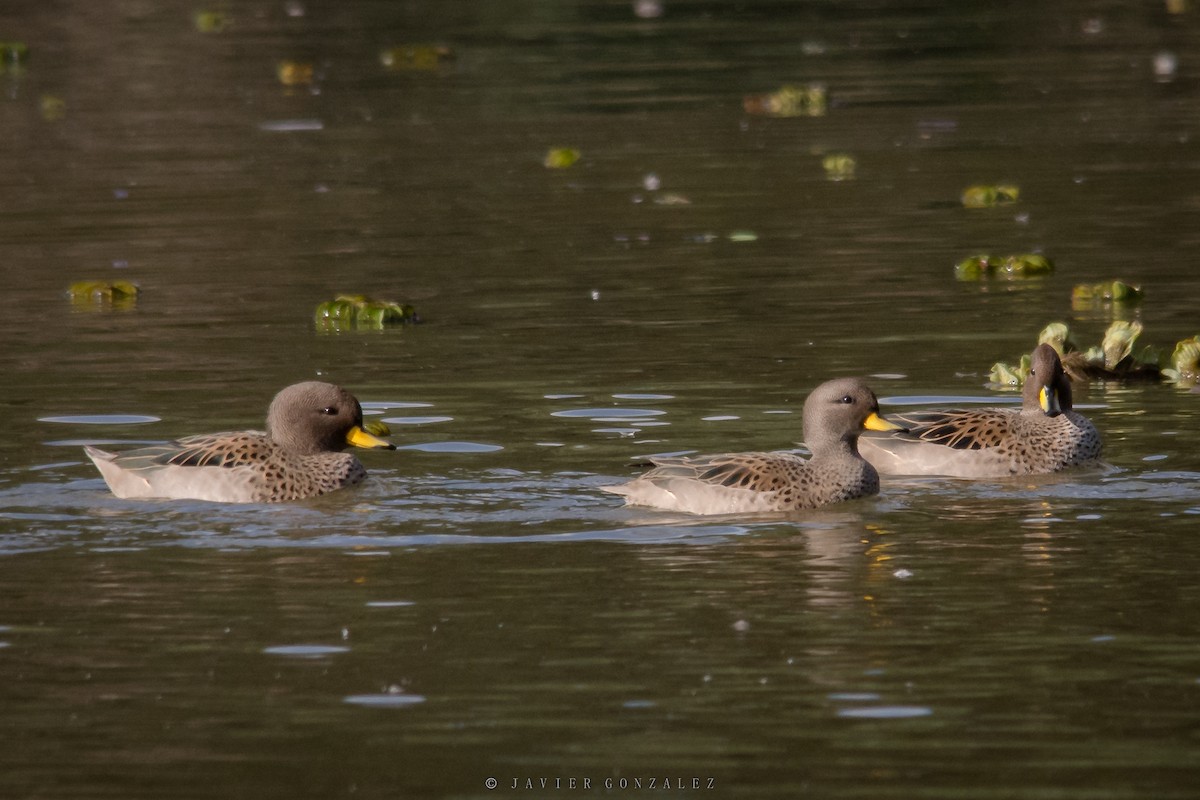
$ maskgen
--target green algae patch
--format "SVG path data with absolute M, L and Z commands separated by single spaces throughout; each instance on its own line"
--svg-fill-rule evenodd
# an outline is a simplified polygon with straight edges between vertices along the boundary
M 67 295 L 74 306 L 84 308 L 111 308 L 126 309 L 135 306 L 141 289 L 135 284 L 127 281 L 110 282 L 91 280 L 74 282 L 68 287 Z
M 428 44 L 402 44 L 385 49 L 380 52 L 379 59 L 381 65 L 388 70 L 399 72 L 414 71 L 432 71 L 455 59 L 455 54 L 451 48 L 442 45 Z
M 556 147 L 549 150 L 543 159 L 543 163 L 546 168 L 553 169 L 566 169 L 577 163 L 581 156 L 581 152 L 577 149 L 569 147 Z
M 780 118 L 799 117 L 820 117 L 826 114 L 828 106 L 828 93 L 825 85 L 820 83 L 812 83 L 805 85 L 785 85 L 770 93 L 749 95 L 743 98 L 743 109 L 747 114 Z
M 955 265 L 954 270 L 956 278 L 963 281 L 976 281 L 995 278 L 1015 280 L 1044 277 L 1054 272 L 1054 265 L 1052 260 L 1042 254 L 1024 254 L 995 257 L 988 254 L 979 254 L 964 259 Z
M 963 190 L 960 199 L 964 208 L 972 209 L 989 208 L 1016 203 L 1019 198 L 1020 190 L 1018 186 L 1010 184 L 1000 184 L 996 185 L 972 185 Z
M 363 295 L 340 295 L 332 300 L 320 303 L 315 309 L 314 320 L 319 331 L 326 332 L 334 332 L 356 329 L 373 329 L 378 330 L 399 325 L 417 323 L 419 319 L 413 306 L 394 301 L 373 299 Z

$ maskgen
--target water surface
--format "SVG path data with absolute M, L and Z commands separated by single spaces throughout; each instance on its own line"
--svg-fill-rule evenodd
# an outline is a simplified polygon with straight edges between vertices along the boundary
M 694 518 L 626 508 L 599 488 L 636 473 L 629 463 L 648 454 L 796 447 L 806 392 L 834 375 L 865 374 L 888 405 L 1015 401 L 985 383 L 992 362 L 1015 361 L 1049 320 L 1067 319 L 1081 343 L 1099 342 L 1111 312 L 1071 310 L 1072 285 L 1116 278 L 1145 286 L 1144 339 L 1165 348 L 1196 330 L 1196 225 L 1196 10 L 1076 3 L 1004 5 L 664 2 L 659 16 L 626 2 L 242 3 L 224 5 L 228 27 L 201 34 L 188 3 L 20 4 L 0 9 L 0 38 L 27 42 L 30 60 L 0 75 L 0 243 L 6 295 L 0 459 L 0 685 L 5 797 L 447 797 L 659 794 L 668 777 L 675 795 L 844 798 L 1194 798 L 1200 689 L 1198 395 L 1166 385 L 1091 384 L 1076 399 L 1103 432 L 1109 468 L 1012 481 L 889 480 L 878 497 L 800 516 Z M 362 488 L 284 507 L 121 501 L 109 495 L 81 445 L 129 446 L 205 431 L 257 427 L 279 387 L 313 377 L 345 384 L 390 428 L 400 451 L 363 453 L 372 479 Z M 342 291 L 411 301 L 426 322 L 406 329 L 318 334 L 311 310 Z M 1058 268 L 1031 283 L 955 283 L 952 264 L 976 252 L 1046 252 Z M 742 97 L 813 81 L 829 87 L 825 116 L 781 119 L 746 114 Z M 75 307 L 63 293 L 81 279 L 135 280 L 144 290 L 133 308 Z M 379 51 L 408 44 L 448 46 L 456 56 L 431 70 L 386 70 Z M 1018 205 L 968 212 L 957 201 L 967 184 L 1017 182 Z M 314 65 L 312 85 L 282 87 L 275 70 L 285 59 Z M 833 151 L 855 156 L 854 180 L 828 181 L 820 160 Z M 573 168 L 546 170 L 545 152 L 566 145 L 582 152 Z M 44 96 L 63 100 L 62 118 L 46 118 Z M 1163 53 L 1177 56 L 1176 72 L 1155 76 Z

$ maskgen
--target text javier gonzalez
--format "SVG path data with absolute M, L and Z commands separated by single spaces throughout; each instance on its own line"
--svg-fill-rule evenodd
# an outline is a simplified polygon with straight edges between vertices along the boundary
M 699 791 L 716 789 L 716 780 L 712 777 L 691 777 L 647 776 L 594 779 L 590 777 L 511 777 L 502 781 L 492 776 L 485 780 L 485 788 L 515 791 L 550 790 L 570 791 L 603 788 L 608 790 L 651 791 Z

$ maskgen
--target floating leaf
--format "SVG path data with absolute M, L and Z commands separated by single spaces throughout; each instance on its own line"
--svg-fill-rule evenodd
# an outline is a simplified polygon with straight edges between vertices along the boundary
M 1031 362 L 1030 356 L 1027 354 L 1022 356 L 1018 364 L 1011 366 L 1002 362 L 997 362 L 992 366 L 989 378 L 990 383 L 999 386 L 1014 388 L 1019 388 L 1023 385 L 1029 374 Z
M 1061 357 L 1066 353 L 1077 349 L 1070 339 L 1070 332 L 1067 324 L 1060 322 L 1052 322 L 1041 331 L 1038 338 L 1038 345 L 1046 343 L 1051 345 Z
M 544 166 L 551 169 L 562 169 L 567 168 L 575 164 L 580 159 L 581 154 L 578 149 L 567 147 L 557 147 L 549 150 L 544 159 Z
M 225 30 L 229 23 L 229 18 L 223 12 L 214 10 L 202 10 L 195 13 L 193 19 L 195 27 L 199 32 L 208 34 L 215 33 L 219 33 Z
M 758 236 L 755 232 L 748 230 L 736 230 L 729 233 L 728 237 L 729 241 L 737 243 L 753 242 L 758 240 Z
M 1106 369 L 1113 370 L 1127 357 L 1131 354 L 1134 342 L 1144 329 L 1140 322 L 1116 321 L 1112 323 L 1106 331 L 1101 347 L 1103 354 L 1103 362 Z
M 381 329 L 389 326 L 419 322 L 413 306 L 393 301 L 372 299 L 364 295 L 339 295 L 333 300 L 324 302 L 318 305 L 314 314 L 315 321 L 319 329 L 325 331 L 336 331 L 355 328 Z
M 853 157 L 844 153 L 832 153 L 825 156 L 822 160 L 822 166 L 825 171 L 827 179 L 833 181 L 849 180 L 854 178 L 857 164 Z
M 1014 203 L 1018 200 L 1020 190 L 1018 186 L 1002 184 L 1003 185 L 975 185 L 967 187 L 962 193 L 961 198 L 962 205 L 967 208 L 985 208 Z
M 1163 374 L 1171 380 L 1186 385 L 1194 385 L 1200 378 L 1200 335 L 1188 339 L 1184 339 L 1177 342 L 1169 361 L 1170 367 L 1163 370 Z
M 296 61 L 282 61 L 277 64 L 277 76 L 280 83 L 286 86 L 308 85 L 313 82 L 315 70 L 312 63 Z
M 140 289 L 136 284 L 126 281 L 109 282 L 90 280 L 76 282 L 70 285 L 67 293 L 72 303 L 78 306 L 92 306 L 122 308 L 129 308 L 136 304 Z
M 385 68 L 395 71 L 427 71 L 436 69 L 444 63 L 454 59 L 455 55 L 450 48 L 442 45 L 420 44 L 409 44 L 392 47 L 384 50 L 380 53 L 380 62 Z
M 746 96 L 743 100 L 743 108 L 747 114 L 775 117 L 796 117 L 805 116 L 814 117 L 825 116 L 828 101 L 826 86 L 820 83 L 812 83 L 804 86 L 786 85 L 771 93 Z

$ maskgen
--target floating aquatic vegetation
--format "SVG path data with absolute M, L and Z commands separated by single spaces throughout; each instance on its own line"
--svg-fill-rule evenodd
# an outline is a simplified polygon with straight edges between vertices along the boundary
M 575 164 L 580 159 L 581 154 L 578 149 L 567 147 L 556 147 L 549 150 L 546 155 L 543 162 L 545 167 L 552 169 L 565 169 Z
M 1038 335 L 1038 344 L 1050 344 L 1060 356 L 1077 349 L 1074 343 L 1070 338 L 1070 331 L 1067 324 L 1060 322 L 1051 322 Z
M 758 236 L 755 232 L 748 230 L 734 230 L 727 235 L 730 242 L 739 243 L 753 242 L 758 240 Z
M 1131 355 L 1134 343 L 1143 331 L 1143 325 L 1139 322 L 1116 321 L 1112 323 L 1106 331 L 1101 346 L 1104 368 L 1111 370 Z
M 1189 339 L 1184 339 L 1177 342 L 1169 360 L 1169 366 L 1161 371 L 1164 377 L 1183 386 L 1193 386 L 1200 381 L 1200 334 Z
M 743 100 L 743 109 L 747 114 L 773 117 L 818 117 L 826 115 L 828 100 L 826 85 L 819 83 L 811 83 L 806 85 L 786 85 L 771 93 L 746 96 Z
M 691 200 L 687 197 L 677 193 L 668 193 L 655 197 L 653 202 L 658 205 L 676 206 L 679 205 L 691 205 Z
M 327 332 L 358 328 L 382 329 L 391 326 L 419 322 L 413 306 L 393 301 L 372 299 L 364 295 L 339 295 L 334 300 L 323 302 L 317 306 L 314 316 L 318 329 Z
M 1019 388 L 1023 385 L 1029 374 L 1031 363 L 1030 355 L 1025 353 L 1014 367 L 1000 361 L 992 365 L 988 382 L 998 386 L 1012 388 Z
M 1146 346 L 1135 356 L 1134 345 L 1144 328 L 1139 322 L 1116 321 L 1109 326 L 1101 344 L 1080 351 L 1071 339 L 1069 327 L 1063 322 L 1052 322 L 1039 333 L 1038 343 L 1049 343 L 1059 352 L 1064 369 L 1073 381 L 1102 380 L 1133 381 L 1142 380 L 1158 380 L 1164 374 L 1160 368 L 1161 354 L 1157 348 Z M 990 382 L 999 386 L 1019 388 L 1028 376 L 1028 355 L 1014 367 L 1000 361 L 992 366 Z
M 405 44 L 382 50 L 379 57 L 381 65 L 392 71 L 430 71 L 455 58 L 454 52 L 448 47 L 440 45 L 422 44 Z
M 130 308 L 135 305 L 140 289 L 136 284 L 126 281 L 111 282 L 91 280 L 74 282 L 69 286 L 67 294 L 73 304 L 81 307 Z
M 366 419 L 361 427 L 367 432 L 375 436 L 383 438 L 391 435 L 391 431 L 388 425 L 381 420 L 371 419 Z
M 1017 279 L 1040 277 L 1050 274 L 1054 268 L 1052 260 L 1043 255 L 1033 254 L 1010 255 L 998 258 L 985 254 L 981 254 L 966 258 L 955 265 L 955 275 L 960 280 L 968 281 L 994 277 Z
M 66 115 L 66 103 L 62 98 L 54 95 L 45 94 L 41 96 L 39 104 L 41 113 L 44 120 L 51 122 L 60 120 Z
M 195 27 L 199 32 L 208 34 L 213 33 L 219 33 L 225 30 L 229 23 L 229 19 L 227 15 L 220 11 L 214 10 L 202 10 L 196 12 L 193 17 L 193 22 Z
M 998 185 L 973 185 L 964 189 L 961 195 L 961 203 L 966 208 L 987 208 L 1014 203 L 1018 200 L 1020 192 L 1019 186 L 1008 184 Z
M 1144 296 L 1143 290 L 1138 286 L 1132 286 L 1116 280 L 1092 284 L 1079 284 L 1074 287 L 1072 293 L 1072 305 L 1075 310 L 1083 310 L 1105 304 L 1118 303 L 1134 304 L 1141 301 Z
M 828 180 L 835 181 L 849 180 L 854 178 L 857 164 L 856 160 L 850 155 L 843 153 L 832 153 L 825 156 L 822 160 L 822 166 Z
M 280 83 L 286 86 L 292 86 L 307 85 L 313 82 L 315 71 L 314 65 L 309 62 L 292 61 L 291 60 L 278 62 L 276 70 L 277 77 Z

